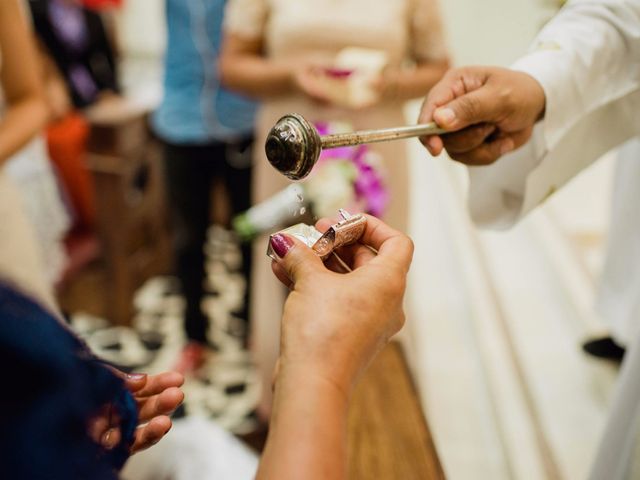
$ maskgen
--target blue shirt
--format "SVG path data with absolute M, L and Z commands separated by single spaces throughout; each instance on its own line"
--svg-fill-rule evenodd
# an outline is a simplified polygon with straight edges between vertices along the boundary
M 256 103 L 247 98 L 221 87 L 217 61 L 220 51 L 223 17 L 226 0 L 166 0 L 166 12 L 168 32 L 168 42 L 165 60 L 164 89 L 164 99 L 152 119 L 152 125 L 157 135 L 168 142 L 176 144 L 203 144 L 215 141 L 228 141 L 252 134 Z

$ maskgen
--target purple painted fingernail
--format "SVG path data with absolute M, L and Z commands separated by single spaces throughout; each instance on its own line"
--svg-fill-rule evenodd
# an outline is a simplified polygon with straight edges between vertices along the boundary
M 140 381 L 144 379 L 147 375 L 148 374 L 140 373 L 135 373 L 133 374 L 127 374 L 127 380 L 134 381 Z
M 286 235 L 278 233 L 272 236 L 270 240 L 271 246 L 273 250 L 279 258 L 284 258 L 294 244 L 293 240 Z

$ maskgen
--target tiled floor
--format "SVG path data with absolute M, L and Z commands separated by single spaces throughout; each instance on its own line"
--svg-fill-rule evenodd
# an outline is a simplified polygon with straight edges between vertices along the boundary
M 249 353 L 244 345 L 246 337 L 246 322 L 236 314 L 242 309 L 246 282 L 241 272 L 242 258 L 237 244 L 226 230 L 213 225 L 206 247 L 207 265 L 206 297 L 203 302 L 203 309 L 209 320 L 208 339 L 217 351 L 210 351 L 205 364 L 194 373 L 188 374 L 184 385 L 185 399 L 181 412 L 186 415 L 214 419 L 217 425 L 238 434 L 252 432 L 257 426 L 253 413 L 258 402 L 260 393 L 260 382 Z M 106 320 L 80 312 L 72 312 L 72 325 L 97 355 L 127 371 L 139 371 L 154 373 L 171 370 L 176 364 L 186 340 L 183 327 L 184 299 L 179 295 L 175 279 L 168 277 L 153 277 L 138 290 L 134 301 L 136 314 L 132 321 L 132 328 L 110 326 Z M 100 295 L 96 291 L 84 290 L 86 294 Z

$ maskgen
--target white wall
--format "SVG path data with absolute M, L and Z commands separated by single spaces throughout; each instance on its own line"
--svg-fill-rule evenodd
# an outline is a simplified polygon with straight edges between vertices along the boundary
M 552 6 L 558 0 L 440 0 L 446 27 L 454 59 L 457 64 L 508 64 L 524 52 L 538 30 L 549 16 Z M 119 29 L 123 48 L 127 53 L 135 55 L 162 55 L 166 41 L 163 0 L 127 0 L 118 16 Z
M 442 10 L 454 61 L 458 65 L 489 64 L 508 65 L 525 52 L 537 32 L 549 17 L 551 6 L 555 0 L 440 0 Z
M 164 0 L 127 0 L 122 10 L 117 17 L 119 34 L 121 46 L 127 55 L 140 56 L 162 56 L 166 43 L 166 34 L 164 4 Z

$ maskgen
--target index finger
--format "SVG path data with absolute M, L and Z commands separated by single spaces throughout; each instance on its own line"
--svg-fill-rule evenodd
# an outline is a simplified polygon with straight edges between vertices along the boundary
M 449 70 L 444 76 L 436 85 L 431 88 L 422 106 L 418 123 L 429 123 L 433 121 L 433 115 L 436 109 L 447 104 L 456 98 L 456 91 L 460 90 L 458 83 L 459 81 L 453 70 Z M 464 92 L 459 93 L 463 94 Z
M 447 104 L 456 98 L 456 93 L 460 91 L 459 78 L 454 74 L 454 70 L 449 70 L 444 76 L 429 92 L 422 105 L 418 121 L 419 124 L 426 124 L 434 121 L 434 113 L 436 109 Z M 439 135 L 428 135 L 420 138 L 421 143 L 427 148 L 432 155 L 437 156 L 443 151 L 444 147 L 442 139 Z
M 138 398 L 155 395 L 173 387 L 180 387 L 184 382 L 184 378 L 182 374 L 172 371 L 165 372 L 155 375 L 151 375 L 147 376 L 147 382 L 141 390 L 134 392 Z

